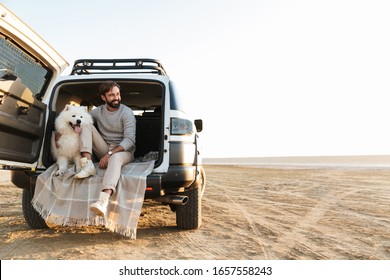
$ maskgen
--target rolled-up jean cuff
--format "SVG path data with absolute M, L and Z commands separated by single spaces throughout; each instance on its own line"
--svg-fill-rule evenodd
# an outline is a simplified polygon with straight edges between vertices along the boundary
M 116 186 L 110 185 L 105 185 L 107 186 L 103 186 L 101 189 L 102 191 L 106 189 L 109 189 L 113 191 L 112 196 L 116 191 Z
M 82 147 L 80 150 L 81 153 L 86 153 L 84 152 L 91 154 L 92 154 L 92 150 L 86 147 Z

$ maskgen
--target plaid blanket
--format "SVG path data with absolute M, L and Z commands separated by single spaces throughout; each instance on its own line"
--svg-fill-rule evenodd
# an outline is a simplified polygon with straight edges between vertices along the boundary
M 75 172 L 74 166 L 70 166 L 63 176 L 53 176 L 58 169 L 57 164 L 54 164 L 37 177 L 35 193 L 32 202 L 33 206 L 47 222 L 58 225 L 75 226 L 103 225 L 111 231 L 116 232 L 132 239 L 136 239 L 136 234 L 137 226 L 143 203 L 146 186 L 146 176 L 151 173 L 154 167 L 154 161 L 130 163 L 122 167 L 121 176 L 117 188 L 116 193 L 110 197 L 106 218 L 97 216 L 89 210 L 89 205 L 99 199 L 101 183 L 105 170 L 97 168 L 97 175 L 83 179 L 74 179 Z

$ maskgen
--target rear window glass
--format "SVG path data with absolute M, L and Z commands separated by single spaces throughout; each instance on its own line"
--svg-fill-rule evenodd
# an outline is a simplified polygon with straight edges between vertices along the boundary
M 18 47 L 11 42 L 7 40 L 0 36 L 0 78 L 5 79 L 13 79 L 20 78 L 22 83 L 34 93 L 38 97 L 40 96 L 42 91 L 44 88 L 46 80 L 49 76 L 49 71 L 44 67 L 23 51 Z

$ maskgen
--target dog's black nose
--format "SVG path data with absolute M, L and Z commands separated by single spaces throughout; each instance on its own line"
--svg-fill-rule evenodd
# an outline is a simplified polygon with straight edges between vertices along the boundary
M 79 119 L 78 118 L 76 122 L 78 123 L 76 124 L 81 124 L 81 120 Z

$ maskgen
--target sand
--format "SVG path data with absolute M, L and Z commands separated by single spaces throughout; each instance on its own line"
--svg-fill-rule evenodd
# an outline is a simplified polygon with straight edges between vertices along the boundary
M 35 230 L 28 227 L 24 220 L 21 207 L 21 190 L 11 184 L 7 176 L 3 171 L 0 181 L 0 258 L 4 260 L 9 259 L 25 259 L 42 260 L 55 259 L 90 260 L 99 259 L 122 260 L 126 259 L 143 260 L 172 260 L 176 259 L 189 260 L 257 260 L 261 259 L 280 260 L 290 259 L 299 260 L 390 260 L 390 168 L 315 168 L 255 167 L 206 165 L 207 185 L 203 201 L 203 224 L 199 230 L 180 230 L 175 227 L 175 215 L 168 207 L 149 201 L 145 202 L 139 223 L 137 240 L 130 240 L 103 228 L 91 227 L 79 228 L 57 227 L 41 230 Z

